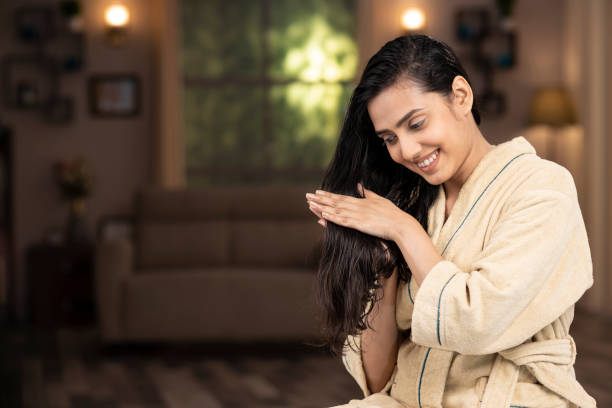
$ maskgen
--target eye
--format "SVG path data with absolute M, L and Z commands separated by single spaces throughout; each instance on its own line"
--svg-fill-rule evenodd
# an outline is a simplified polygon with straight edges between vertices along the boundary
M 415 124 L 410 126 L 410 129 L 418 129 L 422 125 L 425 120 L 424 118 L 423 120 L 422 120 Z
M 396 136 L 391 136 L 387 138 L 384 138 L 382 144 L 384 147 L 384 145 L 392 143 L 396 138 Z

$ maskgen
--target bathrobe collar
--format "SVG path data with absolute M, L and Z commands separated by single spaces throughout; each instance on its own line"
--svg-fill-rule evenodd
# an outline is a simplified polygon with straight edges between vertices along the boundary
M 446 199 L 445 192 L 442 184 L 439 185 L 438 196 L 429 210 L 428 217 L 428 232 L 437 249 L 443 256 L 455 233 L 477 203 L 481 195 L 485 194 L 489 184 L 495 180 L 512 161 L 525 154 L 536 154 L 536 150 L 530 142 L 522 136 L 517 136 L 510 140 L 494 146 L 494 148 L 485 154 L 462 186 L 448 218 L 445 223 Z

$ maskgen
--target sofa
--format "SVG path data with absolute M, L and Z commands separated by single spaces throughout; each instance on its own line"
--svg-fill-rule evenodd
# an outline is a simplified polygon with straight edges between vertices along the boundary
M 317 268 L 323 229 L 309 210 L 304 194 L 315 189 L 307 187 L 259 187 L 237 188 L 229 187 L 178 189 L 144 188 L 135 193 L 133 213 L 133 232 L 131 236 L 97 240 L 94 275 L 97 314 L 102 338 L 105 342 L 180 341 L 299 341 L 319 338 L 319 333 L 313 296 L 313 285 Z

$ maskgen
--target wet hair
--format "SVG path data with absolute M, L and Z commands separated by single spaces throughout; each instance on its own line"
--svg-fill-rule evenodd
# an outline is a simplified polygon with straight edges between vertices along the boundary
M 370 58 L 359 81 L 350 98 L 334 155 L 325 173 L 320 188 L 338 194 L 361 197 L 357 183 L 390 200 L 401 209 L 416 218 L 426 231 L 428 212 L 436 197 L 438 189 L 416 173 L 393 161 L 375 130 L 367 109 L 368 103 L 382 91 L 402 80 L 408 80 L 425 92 L 436 92 L 447 97 L 452 93 L 452 81 L 458 74 L 470 81 L 458 58 L 449 46 L 426 35 L 409 35 L 396 38 L 388 42 Z M 315 285 L 315 294 L 321 315 L 323 342 L 336 355 L 341 354 L 348 335 L 356 335 L 367 328 L 367 317 L 378 300 L 376 290 L 381 287 L 378 277 L 389 278 L 396 267 L 401 280 L 408 281 L 411 272 L 397 245 L 392 240 L 385 240 L 327 221 L 322 242 L 322 250 Z M 480 125 L 480 115 L 474 102 L 471 111 L 476 123 Z M 387 250 L 383 250 L 382 241 L 386 244 Z

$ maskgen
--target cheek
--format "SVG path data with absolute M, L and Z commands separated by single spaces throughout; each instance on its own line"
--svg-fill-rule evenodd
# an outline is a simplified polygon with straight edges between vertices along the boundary
M 396 147 L 388 147 L 387 149 L 390 156 L 393 161 L 397 163 L 401 164 L 402 159 L 401 158 L 400 150 Z

